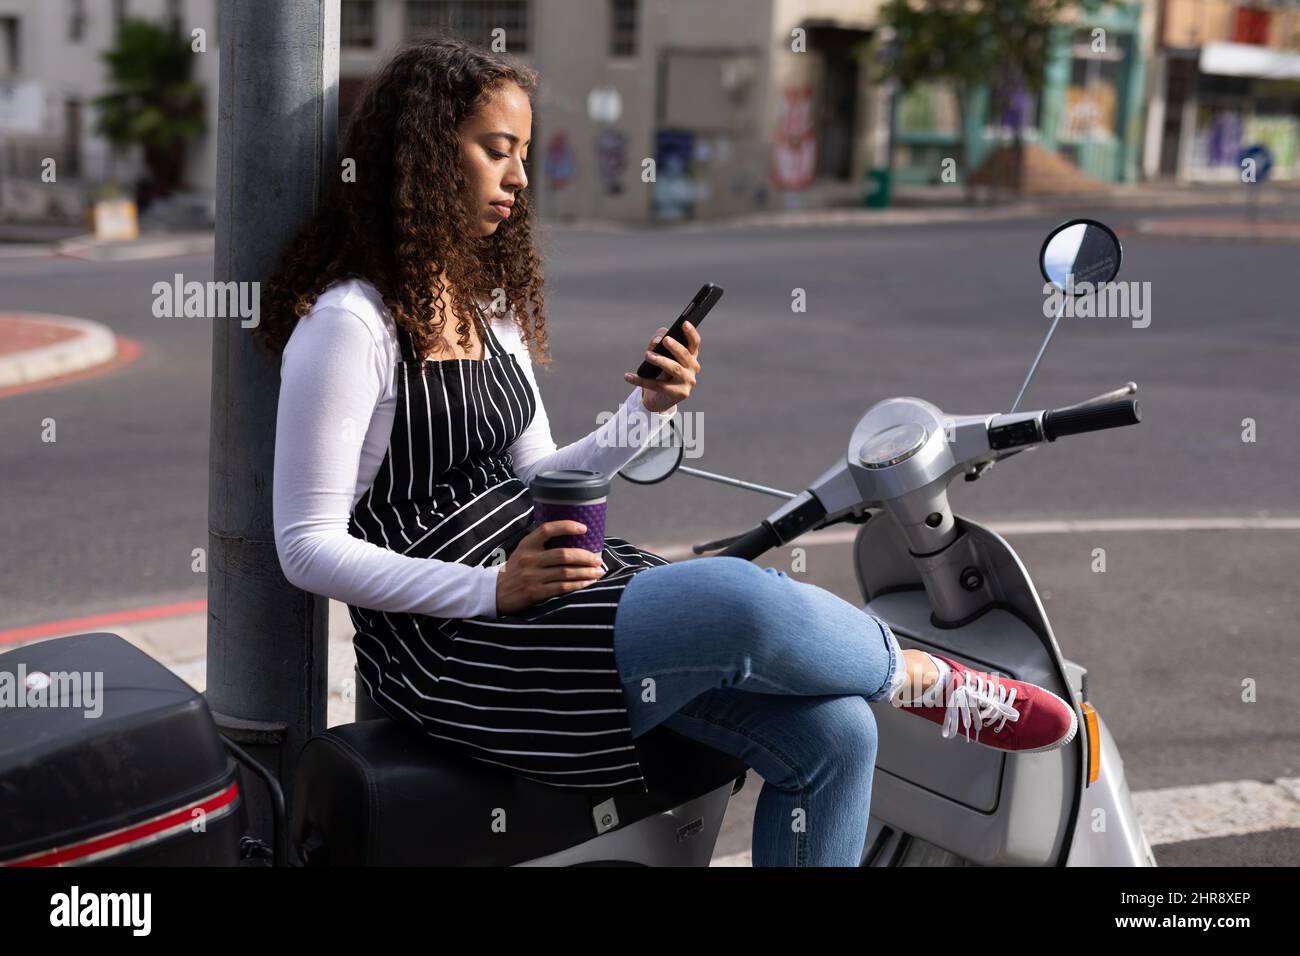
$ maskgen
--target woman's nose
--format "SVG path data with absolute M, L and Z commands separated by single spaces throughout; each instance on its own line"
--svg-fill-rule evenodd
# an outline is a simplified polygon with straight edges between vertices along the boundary
M 509 172 L 506 178 L 503 182 L 503 186 L 511 187 L 517 191 L 524 189 L 528 183 L 528 179 L 521 159 L 517 159 L 511 165 Z

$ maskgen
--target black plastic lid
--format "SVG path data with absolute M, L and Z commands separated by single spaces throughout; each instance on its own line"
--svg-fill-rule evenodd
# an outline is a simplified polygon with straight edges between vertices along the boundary
M 541 472 L 532 479 L 529 488 L 532 496 L 546 501 L 579 503 L 607 496 L 610 484 L 609 478 L 601 472 L 584 469 L 562 469 Z

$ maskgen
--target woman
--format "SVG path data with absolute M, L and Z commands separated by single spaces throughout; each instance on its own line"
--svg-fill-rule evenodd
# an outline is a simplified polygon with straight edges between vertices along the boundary
M 273 495 L 277 550 L 288 581 L 349 604 L 361 682 L 380 708 L 459 752 L 547 785 L 612 793 L 645 791 L 634 739 L 660 724 L 745 760 L 764 778 L 752 836 L 754 865 L 858 865 L 865 842 L 877 732 L 869 702 L 886 701 L 1003 751 L 1048 749 L 1066 744 L 1076 729 L 1073 709 L 1041 687 L 975 672 L 952 660 L 900 648 L 886 625 L 827 591 L 732 557 L 673 564 L 611 536 L 601 553 L 544 546 L 549 537 L 585 530 L 576 522 L 553 520 L 533 530 L 527 482 L 541 470 L 579 467 L 614 474 L 639 450 L 616 442 L 639 417 L 651 436 L 691 393 L 701 371 L 699 331 L 687 325 L 685 345 L 669 340 L 670 358 L 651 353 L 664 328 L 648 341 L 646 356 L 663 370 L 656 381 L 624 373 L 633 388 L 615 416 L 588 436 L 556 449 L 531 361 L 546 362 L 548 343 L 526 171 L 536 73 L 510 59 L 449 38 L 423 40 L 395 55 L 363 93 L 342 143 L 343 177 L 269 282 L 260 335 L 282 356 Z

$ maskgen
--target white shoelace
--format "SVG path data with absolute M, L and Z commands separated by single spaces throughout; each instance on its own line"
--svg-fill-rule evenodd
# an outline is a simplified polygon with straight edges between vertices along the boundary
M 958 722 L 960 717 L 969 743 L 971 726 L 975 726 L 975 739 L 978 740 L 980 730 L 996 722 L 992 732 L 998 733 L 1007 721 L 1016 722 L 1020 714 L 1013 705 L 1019 688 L 1009 688 L 992 679 L 966 672 L 964 680 L 952 693 L 945 715 L 942 731 L 943 738 L 953 737 L 958 731 Z

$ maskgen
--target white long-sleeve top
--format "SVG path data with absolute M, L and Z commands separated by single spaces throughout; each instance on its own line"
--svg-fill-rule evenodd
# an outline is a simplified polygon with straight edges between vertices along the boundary
M 367 281 L 349 280 L 330 286 L 295 326 L 282 355 L 273 477 L 273 523 L 278 556 L 285 578 L 296 587 L 353 605 L 383 611 L 422 613 L 444 618 L 497 617 L 496 583 L 504 564 L 485 567 L 403 555 L 348 534 L 350 512 L 373 482 L 387 450 L 396 410 L 397 368 L 401 353 L 394 320 L 376 290 Z M 526 483 L 542 470 L 584 468 L 613 475 L 650 441 L 677 408 L 661 414 L 645 408 L 640 387 L 635 387 L 612 417 L 584 437 L 557 450 L 527 349 L 511 314 L 486 312 L 502 346 L 516 357 L 536 395 L 536 416 L 509 448 L 517 477 Z M 641 433 L 640 444 L 618 443 Z

